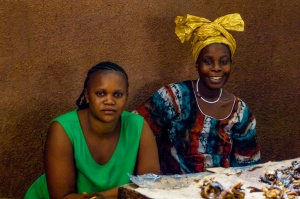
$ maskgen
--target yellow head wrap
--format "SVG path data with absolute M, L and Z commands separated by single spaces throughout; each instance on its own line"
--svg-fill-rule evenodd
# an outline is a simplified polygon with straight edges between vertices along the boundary
M 195 16 L 188 14 L 184 16 L 177 16 L 175 19 L 176 26 L 174 31 L 181 41 L 183 43 L 189 40 L 194 35 L 193 41 L 191 42 L 192 46 L 192 54 L 196 63 L 201 50 L 208 45 L 214 43 L 223 43 L 229 46 L 231 52 L 231 56 L 233 56 L 235 52 L 236 48 L 236 43 L 232 35 L 227 31 L 244 31 L 244 22 L 241 17 L 239 13 L 234 13 L 217 18 L 215 21 L 211 22 L 210 20 L 200 17 Z

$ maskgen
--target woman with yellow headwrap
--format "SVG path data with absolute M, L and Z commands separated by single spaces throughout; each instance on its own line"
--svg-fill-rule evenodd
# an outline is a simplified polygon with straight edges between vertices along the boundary
M 204 18 L 191 15 L 180 16 L 176 17 L 175 21 L 176 25 L 175 32 L 181 42 L 191 41 L 192 49 L 192 55 L 196 64 L 196 70 L 198 71 L 199 79 L 175 83 L 170 84 L 161 88 L 156 92 L 135 110 L 147 120 L 155 135 L 159 150 L 161 169 L 162 174 L 172 174 L 191 173 L 204 171 L 207 167 L 218 167 L 245 166 L 260 163 L 260 150 L 257 142 L 256 125 L 256 121 L 249 108 L 241 99 L 226 91 L 223 87 L 228 79 L 230 74 L 232 59 L 236 49 L 236 43 L 229 31 L 244 31 L 244 22 L 239 14 L 235 13 L 224 16 L 212 21 Z

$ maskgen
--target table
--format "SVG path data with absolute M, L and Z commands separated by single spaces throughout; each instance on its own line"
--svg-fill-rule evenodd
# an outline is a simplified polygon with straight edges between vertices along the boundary
M 185 198 L 194 199 L 199 199 L 203 198 L 200 195 L 201 190 L 199 187 L 205 177 L 213 179 L 221 183 L 224 188 L 229 188 L 233 185 L 239 182 L 243 183 L 242 187 L 245 191 L 245 199 L 261 198 L 265 198 L 262 192 L 250 193 L 250 189 L 246 187 L 254 186 L 260 189 L 264 187 L 268 187 L 269 185 L 265 183 L 259 181 L 259 177 L 263 175 L 266 170 L 273 171 L 277 169 L 281 169 L 284 165 L 285 167 L 291 166 L 292 161 L 296 161 L 300 162 L 300 157 L 298 158 L 276 162 L 269 162 L 249 167 L 233 168 L 210 168 L 206 170 L 211 173 L 204 176 L 200 175 L 199 180 L 193 180 L 192 183 L 185 187 L 169 189 L 148 188 L 144 187 L 140 187 L 133 183 L 122 186 L 119 189 L 118 199 L 130 199 L 128 198 L 147 199 L 151 198 L 160 199 L 187 199 Z

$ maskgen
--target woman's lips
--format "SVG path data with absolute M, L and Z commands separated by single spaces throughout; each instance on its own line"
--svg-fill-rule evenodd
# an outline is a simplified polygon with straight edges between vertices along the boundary
M 103 109 L 102 112 L 104 112 L 106 114 L 113 114 L 117 111 L 116 110 L 112 109 Z
M 221 82 L 223 77 L 211 77 L 209 78 L 212 83 L 220 83 Z

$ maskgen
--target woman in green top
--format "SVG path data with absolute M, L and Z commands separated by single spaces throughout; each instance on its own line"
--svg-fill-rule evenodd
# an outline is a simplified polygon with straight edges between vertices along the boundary
M 141 116 L 124 110 L 128 94 L 128 77 L 125 71 L 119 66 L 110 62 L 101 62 L 89 70 L 85 81 L 83 90 L 77 102 L 78 109 L 64 114 L 54 119 L 51 123 L 47 136 L 44 155 L 45 173 L 36 180 L 31 186 L 25 195 L 25 199 L 34 199 L 47 198 L 56 199 L 66 198 L 70 199 L 75 198 L 88 198 L 95 197 L 99 198 L 110 197 L 117 197 L 118 186 L 131 182 L 127 173 L 138 175 L 148 173 L 160 174 L 157 148 L 153 134 L 150 128 Z

